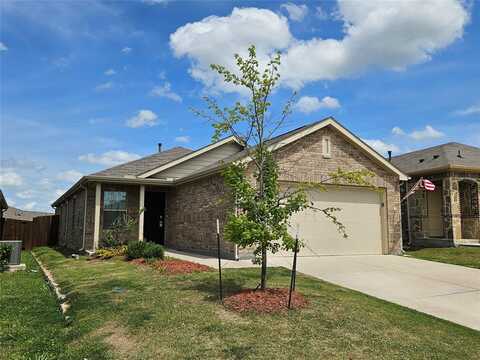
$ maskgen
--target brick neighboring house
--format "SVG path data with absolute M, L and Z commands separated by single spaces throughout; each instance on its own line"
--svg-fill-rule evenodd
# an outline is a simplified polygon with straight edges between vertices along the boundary
M 221 170 L 231 162 L 246 159 L 249 154 L 233 136 L 194 151 L 179 146 L 156 154 L 83 177 L 53 204 L 60 219 L 59 241 L 61 245 L 77 250 L 96 250 L 101 244 L 103 231 L 108 228 L 116 217 L 127 212 L 135 214 L 141 209 L 146 209 L 139 216 L 138 225 L 131 234 L 125 235 L 131 239 L 146 240 L 163 244 L 169 248 L 211 254 L 216 252 L 215 228 L 218 217 L 222 228 L 229 212 L 235 209 L 220 174 Z M 292 222 L 308 245 L 304 251 L 316 254 L 384 254 L 399 253 L 401 249 L 401 233 L 399 180 L 408 180 L 402 172 L 332 118 L 328 118 L 294 130 L 272 139 L 268 146 L 276 154 L 280 168 L 280 180 L 287 186 L 294 186 L 302 182 L 317 182 L 328 178 L 330 173 L 340 168 L 346 170 L 368 169 L 375 174 L 373 182 L 380 189 L 374 190 L 367 187 L 332 185 L 325 193 L 314 190 L 309 191 L 310 200 L 320 207 L 338 206 L 344 210 L 338 216 L 346 225 L 349 238 L 343 239 L 332 224 L 320 214 L 306 211 L 295 215 Z M 237 258 L 250 256 L 248 250 L 240 250 L 233 244 L 224 241 L 222 245 L 223 257 Z
M 450 246 L 463 243 L 480 243 L 480 215 L 479 211 L 480 195 L 479 189 L 480 179 L 480 148 L 457 143 L 449 143 L 409 153 L 392 158 L 392 163 L 412 178 L 401 186 L 402 196 L 422 177 L 429 179 L 437 186 L 435 192 L 418 191 L 402 203 L 402 227 L 404 240 L 416 245 L 431 246 Z

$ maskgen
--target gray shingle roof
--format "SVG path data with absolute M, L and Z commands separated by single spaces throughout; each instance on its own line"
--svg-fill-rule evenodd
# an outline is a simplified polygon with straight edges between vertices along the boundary
M 135 176 L 170 162 L 192 152 L 192 150 L 184 147 L 176 147 L 144 157 L 127 163 L 118 165 L 92 174 L 90 175 L 99 176 L 118 177 L 131 176 Z
M 432 171 L 450 168 L 466 168 L 480 171 L 480 148 L 459 143 L 452 142 L 441 145 L 408 153 L 398 156 L 392 158 L 392 163 L 404 172 L 408 174 L 425 173 Z
M 4 213 L 4 217 L 5 219 L 9 219 L 25 221 L 33 221 L 34 217 L 53 215 L 53 213 L 30 211 L 23 210 L 13 207 L 8 207 L 8 208 Z

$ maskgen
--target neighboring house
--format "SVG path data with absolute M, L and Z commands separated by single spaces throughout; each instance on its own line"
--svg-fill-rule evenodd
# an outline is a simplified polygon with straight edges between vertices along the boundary
M 392 158 L 392 163 L 412 178 L 402 186 L 402 196 L 422 177 L 429 179 L 437 186 L 434 192 L 418 191 L 411 196 L 402 204 L 403 224 L 403 234 L 404 240 L 409 239 L 412 244 L 431 246 L 451 246 L 455 243 L 461 243 L 470 242 L 479 243 L 480 235 L 480 217 L 479 212 L 480 194 L 479 190 L 480 174 L 480 148 L 457 143 L 449 143 L 413 152 Z
M 59 244 L 78 250 L 96 250 L 101 244 L 104 230 L 109 228 L 114 220 L 123 214 L 138 214 L 140 209 L 145 209 L 139 216 L 138 225 L 127 238 L 157 242 L 169 248 L 211 254 L 217 250 L 215 233 L 217 217 L 223 227 L 228 213 L 235 210 L 220 173 L 230 162 L 248 159 L 248 153 L 234 137 L 229 137 L 194 151 L 178 147 L 83 177 L 53 204 L 60 219 Z M 292 221 L 294 233 L 299 232 L 300 237 L 306 241 L 305 254 L 386 254 L 399 253 L 401 249 L 400 201 L 399 180 L 408 180 L 404 174 L 375 151 L 332 118 L 323 120 L 294 130 L 272 139 L 269 144 L 270 148 L 276 155 L 280 169 L 280 181 L 291 186 L 303 182 L 319 182 L 329 178 L 330 174 L 338 169 L 351 170 L 369 169 L 374 175 L 372 182 L 380 189 L 355 186 L 330 186 L 326 192 L 309 191 L 310 200 L 318 207 L 339 207 L 343 209 L 337 216 L 346 226 L 349 236 L 346 240 L 338 233 L 335 226 L 321 214 L 308 211 L 296 214 Z M 222 242 L 222 255 L 231 258 L 246 257 L 250 255 L 248 250 L 240 250 L 232 243 Z
M 33 211 L 29 211 L 23 210 L 13 207 L 9 206 L 3 215 L 4 219 L 8 219 L 22 221 L 29 221 L 31 222 L 36 217 L 53 215 L 52 213 Z
M 4 224 L 4 212 L 8 209 L 8 205 L 6 200 L 4 196 L 2 191 L 0 189 L 0 240 L 2 240 Z

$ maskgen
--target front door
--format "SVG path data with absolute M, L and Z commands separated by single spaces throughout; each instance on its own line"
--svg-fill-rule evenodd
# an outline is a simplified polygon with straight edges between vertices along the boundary
M 144 240 L 164 245 L 165 239 L 165 193 L 163 192 L 145 191 L 145 198 L 144 221 Z

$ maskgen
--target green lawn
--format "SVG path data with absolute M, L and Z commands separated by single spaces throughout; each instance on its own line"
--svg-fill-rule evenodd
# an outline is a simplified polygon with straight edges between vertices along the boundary
M 434 261 L 458 265 L 480 269 L 480 248 L 470 247 L 460 247 L 456 248 L 428 248 L 411 251 L 407 251 L 407 254 L 413 257 L 421 259 Z
M 9 274 L 1 274 L 2 287 L 5 278 L 9 284 L 7 293 L 2 293 L 2 318 L 1 339 L 18 357 L 8 356 L 4 358 L 34 358 L 42 353 L 49 354 L 41 359 L 101 359 L 105 358 L 156 359 L 375 359 L 477 359 L 480 352 L 480 332 L 469 329 L 337 286 L 303 276 L 297 279 L 298 289 L 311 301 L 308 309 L 277 315 L 239 315 L 225 310 L 216 300 L 217 276 L 215 272 L 181 276 L 166 276 L 149 268 L 138 267 L 118 259 L 94 262 L 65 258 L 59 253 L 47 248 L 39 248 L 36 252 L 53 273 L 72 304 L 70 311 L 73 320 L 69 327 L 64 327 L 54 302 L 36 274 L 16 275 L 17 291 Z M 231 293 L 243 288 L 256 286 L 258 279 L 258 269 L 229 269 L 224 272 L 226 292 Z M 289 286 L 289 272 L 284 269 L 270 269 L 269 280 L 271 286 Z M 14 322 L 14 326 L 5 326 L 6 320 Z M 3 311 L 4 305 L 8 305 L 8 312 Z M 68 354 L 59 353 L 68 349 Z
M 27 265 L 27 270 L 10 273 L 0 273 L 0 359 L 10 360 L 19 359 L 34 359 L 45 360 L 62 358 L 66 359 L 103 358 L 96 355 L 107 353 L 107 346 L 101 341 L 92 340 L 87 346 L 69 348 L 69 344 L 75 341 L 77 334 L 75 327 L 66 327 L 55 298 L 45 281 L 40 270 L 29 252 L 22 252 L 22 261 Z

